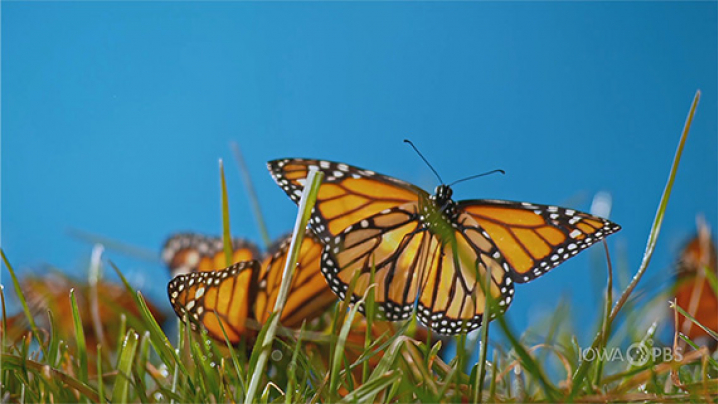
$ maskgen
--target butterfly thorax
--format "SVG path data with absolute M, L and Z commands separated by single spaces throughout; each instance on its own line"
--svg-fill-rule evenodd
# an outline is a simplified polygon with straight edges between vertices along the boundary
M 454 223 L 457 215 L 456 206 L 455 202 L 451 199 L 452 191 L 448 185 L 439 185 L 436 189 L 434 195 L 429 196 L 428 200 L 421 204 L 421 220 L 430 228 L 432 228 L 436 234 L 436 226 L 440 227 Z

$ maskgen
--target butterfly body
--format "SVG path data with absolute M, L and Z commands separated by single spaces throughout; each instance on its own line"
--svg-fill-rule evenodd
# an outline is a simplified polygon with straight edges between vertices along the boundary
M 297 203 L 309 172 L 313 168 L 325 174 L 309 224 L 325 245 L 322 255 L 321 269 L 330 287 L 340 298 L 344 298 L 353 278 L 358 277 L 351 300 L 356 303 L 372 288 L 379 308 L 389 320 L 407 319 L 416 308 L 418 319 L 439 333 L 452 334 L 477 328 L 481 324 L 487 292 L 502 312 L 513 300 L 514 284 L 531 281 L 600 239 L 619 230 L 619 226 L 607 220 L 571 209 L 530 203 L 495 200 L 453 200 L 451 186 L 439 185 L 433 195 L 410 183 L 343 163 L 309 159 L 282 159 L 268 162 L 268 167 L 275 181 Z M 490 284 L 483 285 L 489 271 Z M 374 271 L 374 282 L 369 282 Z

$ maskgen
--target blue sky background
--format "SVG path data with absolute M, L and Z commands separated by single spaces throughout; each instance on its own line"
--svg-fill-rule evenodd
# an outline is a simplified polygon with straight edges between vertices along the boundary
M 698 88 L 703 91 L 655 255 L 646 278 L 667 279 L 679 247 L 695 231 L 695 215 L 702 212 L 715 228 L 718 202 L 717 7 L 715 2 L 618 2 L 286 3 L 102 2 L 58 3 L 2 2 L 2 247 L 20 273 L 43 272 L 48 264 L 78 275 L 85 273 L 92 245 L 68 235 L 68 229 L 81 229 L 156 252 L 170 233 L 184 229 L 219 235 L 221 228 L 218 158 L 226 160 L 233 234 L 262 242 L 228 143 L 235 140 L 242 148 L 273 238 L 291 229 L 296 208 L 269 177 L 264 162 L 281 157 L 318 157 L 346 162 L 407 180 L 431 190 L 437 183 L 430 171 L 401 140 L 410 137 L 447 181 L 501 167 L 508 172 L 456 185 L 456 199 L 495 198 L 564 205 L 588 211 L 594 194 L 603 190 L 614 196 L 611 218 L 625 228 L 607 240 L 618 270 L 636 271 L 692 97 Z M 584 325 L 599 312 L 594 296 L 606 284 L 601 246 L 570 261 L 535 282 L 517 287 L 517 296 L 508 314 L 518 331 L 554 309 L 563 296 L 571 302 L 574 321 Z M 135 284 L 169 311 L 164 289 L 170 277 L 160 264 L 110 250 L 104 256 L 116 262 Z

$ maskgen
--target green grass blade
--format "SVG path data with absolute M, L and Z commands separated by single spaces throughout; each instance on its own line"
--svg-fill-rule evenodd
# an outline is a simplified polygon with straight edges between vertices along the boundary
M 0 343 L 2 344 L 0 347 L 0 353 L 5 353 L 6 341 L 6 335 L 8 331 L 7 316 L 5 299 L 4 292 L 4 285 L 0 284 L 0 302 L 2 309 L 2 332 L 0 332 Z M 2 364 L 0 364 L 0 373 L 2 370 Z
M 213 380 L 210 376 L 211 370 L 207 362 L 206 354 L 202 350 L 205 345 L 205 336 L 203 332 L 198 332 L 199 338 L 195 343 L 190 343 L 190 349 L 192 353 L 192 358 L 194 362 L 195 375 L 195 384 L 202 400 L 203 401 L 208 401 L 209 396 L 216 386 L 212 384 Z
M 613 300 L 612 290 L 613 288 L 613 272 L 609 250 L 605 239 L 601 241 L 605 249 L 607 264 L 607 278 L 606 294 L 604 306 L 604 311 L 601 320 L 601 332 L 602 338 L 600 338 L 598 346 L 598 351 L 601 351 L 607 344 L 610 333 L 610 328 L 611 323 L 609 319 Z M 604 364 L 603 357 L 599 356 L 597 360 L 596 370 L 595 374 L 594 385 L 600 385 Z
M 96 357 L 97 365 L 97 394 L 101 399 L 103 403 L 107 401 L 105 397 L 104 386 L 102 363 L 102 345 L 98 343 L 97 348 L 97 359 Z
M 100 316 L 98 284 L 100 282 L 102 273 L 101 259 L 104 248 L 101 244 L 97 244 L 93 247 L 88 274 L 89 295 L 90 305 L 90 312 L 93 328 L 98 341 L 102 344 L 105 342 L 104 333 Z
M 112 394 L 112 403 L 124 403 L 128 402 L 129 390 L 131 380 L 132 368 L 137 345 L 138 343 L 138 335 L 133 330 L 129 330 L 124 338 L 121 350 L 119 354 L 117 369 L 118 374 L 115 383 Z
M 479 403 L 482 395 L 483 386 L 483 382 L 485 378 L 485 369 L 488 346 L 488 334 L 493 303 L 491 302 L 489 293 L 484 293 L 485 297 L 484 307 L 483 322 L 480 333 L 480 346 L 478 366 L 474 383 L 474 392 L 473 403 Z M 483 285 L 491 285 L 491 271 L 487 269 Z M 488 292 L 488 288 L 483 291 Z
M 0 358 L 4 368 L 9 370 L 17 375 L 31 371 L 35 374 L 39 375 L 45 372 L 49 372 L 50 377 L 67 385 L 68 387 L 76 390 L 94 402 L 100 402 L 99 397 L 91 386 L 88 385 L 60 370 L 50 367 L 43 363 L 29 359 L 26 357 L 7 354 L 3 354 Z M 41 377 L 40 379 L 45 379 Z
M 614 305 L 605 328 L 610 331 L 612 323 L 647 269 L 653 254 L 657 241 L 665 214 L 684 146 L 700 96 L 700 91 L 697 91 L 687 117 L 679 142 L 664 190 L 649 235 L 646 247 L 642 261 L 636 274 L 622 294 L 617 303 Z M 582 361 L 573 376 L 573 384 L 570 397 L 575 397 L 583 383 L 589 369 L 590 361 Z M 595 350 L 604 338 L 600 331 L 592 343 L 591 348 Z
M 70 298 L 75 334 L 77 350 L 77 354 L 79 359 L 78 375 L 81 382 L 87 383 L 88 379 L 88 362 L 85 337 L 82 322 L 77 305 L 74 288 L 70 290 Z
M 299 334 L 298 338 L 295 344 L 291 359 L 288 368 L 288 383 L 287 388 L 285 392 L 285 403 L 290 404 L 294 402 L 294 393 L 296 389 L 297 381 L 296 375 L 296 371 L 298 367 L 297 363 L 299 351 L 299 349 L 302 343 L 302 338 L 304 334 L 305 328 L 305 323 L 303 323 L 301 328 Z
M 117 335 L 122 336 L 126 335 L 127 329 L 127 320 L 126 316 L 123 312 L 120 316 L 120 323 L 119 330 Z M 120 337 L 117 341 L 117 345 L 115 351 L 115 352 L 119 352 L 121 351 L 124 338 Z
M 718 296 L 718 279 L 715 272 L 717 268 L 713 268 L 705 267 L 704 269 L 705 277 L 709 284 L 714 294 Z
M 239 146 L 236 142 L 231 142 L 231 145 L 235 159 L 238 165 L 238 168 L 246 188 L 248 197 L 262 238 L 266 248 L 269 248 L 271 244 L 271 239 L 267 230 L 267 229 L 255 189 L 247 168 Z
M 51 366 L 57 366 L 60 356 L 59 348 L 60 346 L 60 337 L 57 333 L 57 327 L 52 312 L 48 309 L 48 316 L 50 331 L 48 351 L 48 363 Z
M 229 206 L 228 197 L 223 164 L 222 160 L 220 158 L 219 163 L 221 190 L 222 209 L 223 239 L 224 251 L 226 262 L 226 266 L 230 266 L 234 263 L 232 261 L 233 251 L 233 244 L 230 231 L 230 225 Z
M 338 387 L 341 364 L 345 357 L 344 353 L 346 341 L 356 314 L 360 306 L 365 301 L 362 298 L 358 303 L 353 306 L 346 317 L 343 324 L 336 344 L 334 348 L 334 353 L 332 363 L 330 369 L 330 380 L 329 389 L 332 394 L 336 394 Z M 369 294 L 373 294 L 373 287 L 366 290 Z
M 509 328 L 503 316 L 498 316 L 496 321 L 508 339 L 522 363 L 522 367 L 537 380 L 542 388 L 544 393 L 549 400 L 554 402 L 558 400 L 558 390 L 551 384 L 538 363 L 533 358 L 524 347 L 516 338 Z
M 386 351 L 375 368 L 366 384 L 360 387 L 360 389 L 365 386 L 370 385 L 393 371 L 392 365 L 396 363 L 396 359 L 401 349 L 402 345 L 406 342 L 408 338 L 404 336 L 398 336 L 393 342 Z M 376 396 L 382 389 L 372 389 L 370 393 L 365 394 L 361 401 L 362 402 L 376 402 Z
M 40 338 L 40 334 L 26 300 L 14 270 L 6 256 L 4 250 L 0 248 L 0 254 L 12 278 L 17 295 L 23 308 L 23 310 L 30 324 L 31 329 L 35 337 L 44 356 L 48 355 L 47 354 L 44 343 Z
M 139 309 L 143 325 L 145 325 L 150 333 L 150 340 L 154 349 L 158 354 L 163 362 L 170 370 L 173 374 L 175 365 L 180 367 L 182 373 L 187 374 L 187 370 L 179 359 L 178 355 L 175 351 L 167 337 L 148 308 L 140 292 L 135 293 L 128 281 L 114 263 L 110 260 L 110 264 L 120 278 L 126 289 L 133 297 Z
M 390 371 L 378 377 L 372 379 L 355 390 L 346 395 L 339 403 L 362 403 L 375 402 L 374 399 L 380 392 L 399 380 L 402 374 L 398 371 Z
M 710 337 L 718 341 L 718 333 L 706 327 L 699 322 L 691 315 L 682 308 L 675 303 L 675 301 L 671 301 L 669 304 L 671 309 L 675 308 L 679 313 L 687 318 L 697 326 L 707 333 Z
M 259 359 L 264 349 L 263 343 L 267 340 L 267 335 L 270 325 L 274 320 L 278 313 L 271 313 L 267 319 L 265 325 L 261 328 L 250 356 L 248 368 L 253 373 L 250 375 L 253 379 L 255 377 L 253 369 L 257 369 Z M 271 345 L 271 339 L 270 342 Z
M 286 300 L 291 281 L 298 259 L 300 248 L 309 219 L 316 200 L 323 176 L 323 173 L 314 170 L 310 170 L 305 188 L 300 200 L 298 213 L 289 249 L 288 258 L 284 269 L 282 281 L 273 312 L 278 314 L 270 321 L 264 340 L 259 340 L 262 349 L 259 355 L 256 367 L 253 371 L 246 397 L 244 402 L 254 402 L 259 382 L 264 372 L 272 342 L 276 334 L 279 319 Z
M 147 363 L 149 362 L 149 356 L 150 336 L 149 331 L 145 331 L 143 334 L 139 344 L 139 353 L 136 370 L 137 376 L 139 383 L 144 383 L 146 372 Z
M 367 351 L 372 342 L 373 334 L 372 330 L 374 317 L 375 303 L 375 294 L 373 291 L 367 294 L 366 299 L 365 312 L 366 325 L 364 347 L 365 351 Z M 362 384 L 367 381 L 369 374 L 369 362 L 365 361 L 362 365 Z M 374 285 L 375 281 L 375 266 L 374 257 L 372 254 L 372 263 L 370 273 L 369 285 Z
M 132 257 L 152 263 L 159 264 L 164 264 L 164 262 L 156 250 L 136 246 L 105 236 L 74 228 L 70 228 L 65 232 L 71 237 L 93 245 L 101 245 L 106 249 L 121 253 L 121 254 Z
M 137 303 L 144 325 L 150 333 L 150 342 L 164 363 L 169 367 L 174 367 L 175 362 L 179 366 L 181 370 L 186 371 L 183 366 L 178 357 L 169 340 L 160 326 L 150 311 L 141 293 L 138 291 L 133 295 Z
M 493 402 L 497 400 L 495 399 L 496 393 L 497 385 L 496 381 L 500 360 L 498 353 L 495 349 L 492 356 L 494 361 L 491 368 L 492 373 L 491 378 L 489 389 L 489 393 L 488 402 Z
M 237 376 L 239 382 L 239 386 L 242 394 L 246 392 L 246 384 L 245 377 L 240 367 L 239 363 L 239 359 L 234 348 L 229 339 L 223 324 L 224 324 L 219 315 L 215 310 L 214 314 L 216 317 L 224 338 L 225 342 L 230 354 L 235 372 Z M 237 394 L 241 393 L 238 390 Z

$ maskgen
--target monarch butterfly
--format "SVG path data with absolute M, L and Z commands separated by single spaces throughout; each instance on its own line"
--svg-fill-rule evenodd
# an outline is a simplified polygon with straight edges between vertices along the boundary
M 358 278 L 351 300 L 356 303 L 369 287 L 372 267 L 375 271 L 375 302 L 388 320 L 401 320 L 411 316 L 416 303 L 418 320 L 441 334 L 454 334 L 479 328 L 483 317 L 485 297 L 481 284 L 490 269 L 491 283 L 486 287 L 501 311 L 505 311 L 513 299 L 514 283 L 529 282 L 606 236 L 620 230 L 620 226 L 607 220 L 571 209 L 530 203 L 495 200 L 467 200 L 454 202 L 450 185 L 439 185 L 434 196 L 412 184 L 387 176 L 339 162 L 297 158 L 269 161 L 268 168 L 275 182 L 297 203 L 311 168 L 317 169 L 325 174 L 310 221 L 311 227 L 325 245 L 322 255 L 321 269 L 330 287 L 340 298 L 344 298 L 348 285 L 358 272 Z
M 711 271 L 714 275 L 718 275 L 716 247 L 712 241 L 708 228 L 704 223 L 700 223 L 698 235 L 689 241 L 683 248 L 678 265 L 678 273 L 675 292 L 676 304 L 685 310 L 705 327 L 718 332 L 718 298 L 715 291 L 711 286 L 706 277 L 705 271 Z M 693 341 L 710 338 L 706 332 L 691 321 L 679 314 L 679 330 Z M 713 351 L 718 346 L 718 341 L 710 339 L 708 344 Z
M 176 276 L 168 285 L 168 295 L 175 312 L 180 318 L 187 314 L 192 322 L 192 328 L 197 329 L 195 322 L 203 325 L 212 337 L 224 341 L 223 327 L 231 343 L 238 343 L 241 337 L 249 333 L 249 326 L 251 322 L 262 324 L 267 320 L 273 309 L 277 298 L 288 253 L 290 238 L 286 237 L 273 248 L 261 264 L 256 260 L 242 261 L 221 270 L 201 272 L 193 272 Z M 309 321 L 319 316 L 337 300 L 320 274 L 320 261 L 322 245 L 308 232 L 301 245 L 298 263 L 280 321 L 286 327 L 295 328 L 300 326 L 304 320 Z M 217 320 L 215 313 L 220 317 L 221 325 Z
M 186 273 L 210 271 L 226 267 L 226 260 L 223 247 L 222 237 L 213 237 L 192 233 L 181 233 L 172 236 L 165 242 L 161 254 L 163 259 L 168 266 L 172 276 Z M 233 251 L 232 259 L 233 263 L 260 258 L 259 249 L 252 242 L 238 238 L 234 238 L 232 243 Z

